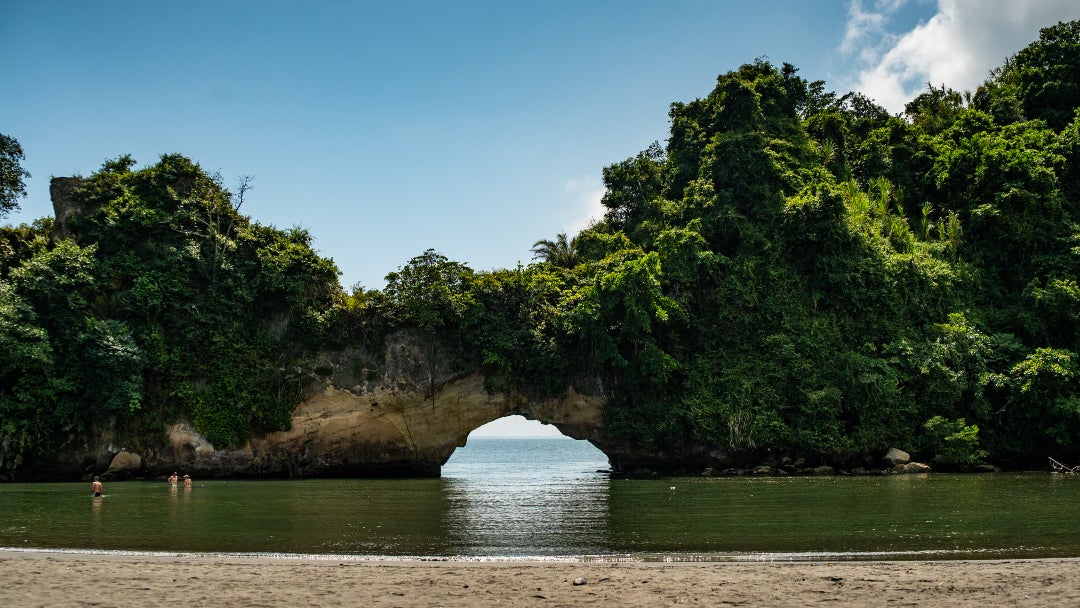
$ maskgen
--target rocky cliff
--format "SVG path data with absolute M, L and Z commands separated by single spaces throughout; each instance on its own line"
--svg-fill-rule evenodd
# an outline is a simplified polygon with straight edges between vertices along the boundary
M 560 397 L 532 401 L 517 393 L 490 390 L 481 372 L 446 369 L 445 361 L 436 366 L 433 381 L 421 381 L 429 367 L 422 359 L 415 334 L 400 332 L 389 341 L 375 381 L 358 382 L 356 377 L 370 375 L 370 369 L 357 374 L 362 357 L 356 352 L 325 353 L 319 367 L 330 372 L 322 377 L 313 377 L 305 398 L 293 413 L 289 430 L 254 434 L 243 447 L 228 450 L 212 445 L 185 420 L 174 420 L 158 433 L 143 433 L 127 442 L 114 430 L 107 428 L 50 463 L 37 462 L 38 475 L 48 477 L 101 474 L 114 479 L 162 476 L 175 470 L 201 477 L 438 476 L 441 467 L 457 447 L 464 446 L 470 432 L 488 422 L 513 414 L 555 425 L 566 436 L 604 443 L 603 399 L 569 389 Z

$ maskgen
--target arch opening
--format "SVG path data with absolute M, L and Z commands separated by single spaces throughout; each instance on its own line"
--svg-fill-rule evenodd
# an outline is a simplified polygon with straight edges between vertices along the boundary
M 499 477 L 512 478 L 526 471 L 531 475 L 552 477 L 590 475 L 610 471 L 610 462 L 607 456 L 590 442 L 566 436 L 553 425 L 527 419 L 519 415 L 510 415 L 489 422 L 473 430 L 469 435 L 464 446 L 456 449 L 442 467 L 442 476 L 452 478 Z
M 520 415 L 509 415 L 489 422 L 475 429 L 469 434 L 469 438 L 478 437 L 526 437 L 530 438 L 549 437 L 566 437 L 554 425 L 546 424 L 536 420 L 530 420 Z
M 455 450 L 442 469 L 442 482 L 446 499 L 453 514 L 450 534 L 458 537 L 475 554 L 531 557 L 565 555 L 580 552 L 599 552 L 604 550 L 609 518 L 610 464 L 606 455 L 589 442 L 565 436 L 553 426 L 510 415 L 479 427 L 469 435 L 464 446 Z

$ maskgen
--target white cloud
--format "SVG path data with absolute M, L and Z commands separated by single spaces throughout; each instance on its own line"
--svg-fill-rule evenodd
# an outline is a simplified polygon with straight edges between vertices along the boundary
M 859 0 L 852 0 L 849 5 L 849 16 L 845 31 L 845 35 L 840 47 L 841 54 L 850 55 L 857 52 L 860 58 L 867 61 L 873 60 L 881 47 L 895 37 L 888 34 L 886 27 L 890 15 L 903 4 L 905 0 L 888 0 L 876 2 L 873 9 L 864 9 L 863 3 Z
M 841 53 L 857 56 L 858 72 L 853 89 L 865 94 L 893 112 L 901 112 L 905 103 L 924 90 L 927 82 L 960 90 L 973 90 L 986 79 L 990 70 L 1037 38 L 1039 29 L 1064 21 L 1080 18 L 1080 4 L 1074 0 L 938 0 L 935 14 L 909 31 L 898 35 L 886 33 L 889 19 L 902 2 L 878 2 L 873 9 L 865 10 L 858 0 L 850 4 L 848 27 L 840 47 Z M 875 43 L 874 34 L 888 41 L 884 44 Z
M 601 219 L 606 211 L 601 202 L 605 189 L 601 179 L 594 177 L 585 177 L 570 180 L 564 188 L 576 199 L 575 209 L 576 213 L 564 227 L 564 230 L 568 236 L 573 236 L 592 223 Z

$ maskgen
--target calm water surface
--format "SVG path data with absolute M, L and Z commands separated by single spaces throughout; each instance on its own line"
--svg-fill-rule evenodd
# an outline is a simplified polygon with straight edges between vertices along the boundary
M 1045 473 L 812 478 L 714 478 L 608 479 L 606 458 L 589 444 L 568 439 L 473 439 L 444 466 L 442 479 L 396 480 L 198 481 L 192 490 L 173 489 L 163 482 L 108 482 L 104 498 L 91 499 L 85 483 L 0 485 L 0 547 L 86 550 L 297 554 L 445 558 L 602 556 L 651 560 L 802 559 L 895 559 L 1080 557 L 1080 477 Z

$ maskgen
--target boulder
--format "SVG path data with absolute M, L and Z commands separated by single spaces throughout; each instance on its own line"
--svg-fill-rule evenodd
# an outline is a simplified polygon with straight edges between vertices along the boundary
M 142 467 L 142 458 L 137 454 L 124 450 L 120 450 L 112 459 L 105 474 L 111 477 L 125 476 L 139 471 Z
M 904 465 L 910 462 L 910 454 L 896 448 L 890 448 L 883 458 L 890 466 Z

